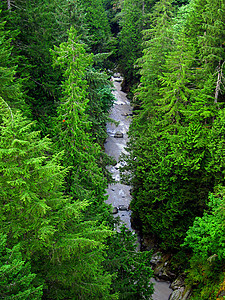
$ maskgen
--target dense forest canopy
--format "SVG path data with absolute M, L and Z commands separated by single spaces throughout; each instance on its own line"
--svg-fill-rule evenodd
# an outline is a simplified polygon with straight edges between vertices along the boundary
M 149 281 L 152 275 L 150 264 L 151 252 L 136 252 L 135 236 L 123 227 L 118 233 L 114 229 L 117 221 L 112 217 L 111 209 L 105 202 L 107 184 L 114 182 L 106 166 L 115 162 L 104 153 L 104 142 L 107 136 L 105 128 L 114 99 L 110 77 L 115 69 L 124 75 L 123 88 L 132 99 L 134 114 L 129 132 L 130 140 L 127 149 L 129 154 L 122 157 L 126 165 L 121 170 L 123 181 L 132 186 L 132 221 L 144 237 L 153 240 L 159 249 L 171 254 L 171 269 L 186 273 L 186 284 L 192 288 L 192 299 L 222 299 L 225 292 L 224 278 L 225 254 L 224 214 L 225 196 L 225 125 L 225 77 L 225 0 L 75 0 L 67 1 L 51 0 L 5 0 L 0 3 L 0 203 L 0 226 L 1 230 L 0 257 L 0 296 L 5 299 L 149 299 L 153 291 Z

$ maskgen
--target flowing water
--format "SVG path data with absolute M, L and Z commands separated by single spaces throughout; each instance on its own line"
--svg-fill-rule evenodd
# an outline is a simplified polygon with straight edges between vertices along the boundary
M 115 216 L 119 216 L 122 223 L 130 230 L 132 230 L 130 221 L 131 211 L 129 210 L 129 206 L 131 199 L 130 191 L 131 187 L 120 183 L 120 179 L 119 168 L 121 165 L 119 158 L 122 152 L 126 153 L 125 147 L 128 141 L 128 136 L 127 134 L 131 120 L 132 111 L 129 100 L 127 98 L 125 93 L 121 91 L 121 87 L 122 77 L 118 74 L 114 74 L 112 79 L 115 89 L 113 93 L 116 99 L 116 100 L 111 110 L 110 118 L 118 122 L 118 127 L 116 124 L 108 123 L 107 128 L 108 137 L 105 144 L 105 152 L 116 159 L 117 163 L 115 166 L 111 166 L 109 169 L 116 182 L 117 183 L 109 185 L 107 190 L 108 198 L 107 203 L 117 208 Z M 169 284 L 166 282 L 158 282 L 154 279 L 151 280 L 154 284 L 155 291 L 152 297 L 153 300 L 168 300 L 169 297 L 172 291 L 169 287 Z M 123 135 L 123 136 L 119 138 L 114 137 L 117 132 Z

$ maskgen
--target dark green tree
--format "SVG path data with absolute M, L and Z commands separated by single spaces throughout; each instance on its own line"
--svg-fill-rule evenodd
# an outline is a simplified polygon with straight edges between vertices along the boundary
M 134 66 L 135 61 L 141 56 L 141 43 L 142 37 L 141 32 L 144 26 L 143 21 L 143 1 L 127 0 L 122 3 L 121 15 L 119 25 L 120 23 L 121 30 L 118 35 L 119 43 L 119 61 L 121 70 L 129 84 L 133 84 L 136 73 Z
M 95 54 L 105 52 L 109 52 L 111 47 L 111 42 L 110 41 L 111 37 L 111 33 L 109 24 L 106 13 L 103 6 L 102 0 L 82 0 L 81 3 L 84 8 L 85 14 L 85 22 L 89 31 L 89 43 L 88 43 L 91 47 L 91 51 Z
M 137 250 L 137 236 L 135 235 L 124 227 L 121 227 L 119 232 L 117 232 L 109 238 L 107 243 L 108 247 L 107 256 L 107 260 L 103 263 L 106 264 L 106 268 L 110 273 L 115 274 L 115 277 L 112 284 L 112 287 L 114 291 L 119 293 L 119 299 L 149 299 L 153 292 L 153 286 L 150 282 L 153 272 L 150 266 L 151 252 L 141 252 Z
M 143 57 L 139 61 L 142 77 L 140 86 L 137 90 L 137 98 L 141 103 L 141 109 L 138 115 L 133 120 L 130 132 L 131 138 L 129 148 L 131 154 L 127 160 L 128 164 L 124 169 L 125 180 L 131 180 L 133 187 L 133 199 L 131 203 L 134 219 L 140 221 L 143 232 L 156 238 L 162 248 L 173 250 L 180 248 L 180 244 L 184 239 L 186 231 L 196 216 L 201 216 L 205 207 L 205 201 L 209 192 L 213 190 L 215 183 L 223 183 L 223 177 L 221 173 L 224 167 L 216 153 L 221 146 L 221 137 L 219 127 L 214 122 L 218 112 L 218 104 L 214 97 L 216 81 L 213 85 L 213 69 L 209 59 L 203 60 L 207 55 L 203 53 L 197 41 L 201 42 L 204 37 L 195 36 L 196 32 L 201 33 L 201 29 L 208 24 L 203 19 L 197 18 L 199 28 L 194 31 L 192 36 L 187 35 L 186 28 L 192 17 L 194 7 L 193 3 L 186 7 L 179 10 L 185 14 L 180 14 L 171 22 L 166 9 L 164 13 L 157 13 L 167 6 L 158 6 L 162 3 L 169 5 L 168 1 L 161 1 L 156 4 L 152 15 L 157 27 L 146 31 L 147 42 Z M 162 56 L 158 64 L 157 59 L 161 55 L 156 51 L 157 42 L 166 41 L 167 38 L 171 44 L 162 49 Z M 162 32 L 156 30 L 162 19 L 167 24 Z M 223 98 L 222 83 L 220 83 L 221 88 L 218 100 Z M 206 74 L 204 65 L 211 68 L 211 72 Z M 203 11 L 209 11 L 206 1 Z M 217 139 L 212 138 L 212 132 L 216 133 Z M 221 56 L 220 60 L 222 65 L 223 57 Z M 216 35 L 211 34 L 216 40 Z M 220 14 L 216 18 L 221 19 Z M 213 168 L 213 164 L 219 168 Z

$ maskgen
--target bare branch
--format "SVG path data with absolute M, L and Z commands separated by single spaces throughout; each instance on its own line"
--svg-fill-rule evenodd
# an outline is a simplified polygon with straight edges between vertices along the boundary
M 220 87 L 222 82 L 223 68 L 225 61 L 224 61 L 220 67 L 220 63 L 219 62 L 218 71 L 218 75 L 216 87 L 215 92 L 215 98 L 214 103 L 217 103 L 218 102 L 218 98 L 220 90 Z

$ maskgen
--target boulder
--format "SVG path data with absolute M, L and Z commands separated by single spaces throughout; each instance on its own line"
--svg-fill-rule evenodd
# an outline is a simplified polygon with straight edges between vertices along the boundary
M 181 287 L 178 289 L 174 290 L 172 294 L 170 295 L 169 300 L 185 300 L 189 299 L 189 298 L 191 294 L 191 289 L 186 287 Z
M 154 265 L 156 265 L 162 261 L 162 253 L 158 252 L 152 255 L 150 263 Z
M 163 253 L 158 252 L 154 254 L 153 255 L 151 259 L 151 264 L 153 268 L 154 272 L 154 276 L 161 280 L 166 281 L 173 281 L 176 277 L 176 275 L 170 271 L 168 261 L 168 257 L 164 255 L 163 257 L 162 254 Z
M 117 207 L 113 207 L 112 214 L 117 214 L 118 212 L 118 208 Z
M 114 138 L 123 138 L 123 133 L 118 131 L 117 131 L 114 136 Z
M 121 211 L 127 211 L 128 210 L 126 206 L 122 205 L 119 205 L 118 209 Z
M 113 77 L 116 78 L 120 78 L 120 73 L 114 73 Z
M 170 295 L 169 300 L 182 300 L 182 294 L 184 290 L 183 286 L 182 288 L 178 289 L 174 291 L 172 291 L 174 292 Z
M 171 289 L 175 290 L 181 288 L 179 287 L 183 287 L 185 285 L 184 282 L 184 278 L 183 280 L 182 276 L 180 276 L 177 278 L 172 282 L 170 288 L 171 286 Z

